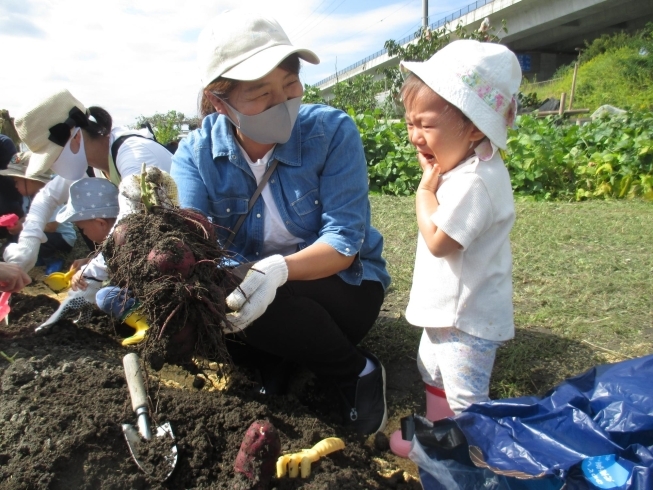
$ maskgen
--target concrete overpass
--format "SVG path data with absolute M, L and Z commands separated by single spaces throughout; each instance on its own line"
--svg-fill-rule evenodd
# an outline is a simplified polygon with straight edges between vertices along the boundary
M 459 23 L 469 30 L 476 30 L 486 17 L 490 19 L 491 25 L 498 29 L 504 19 L 509 33 L 498 33 L 502 43 L 517 53 L 525 76 L 531 80 L 535 78 L 540 81 L 549 79 L 558 67 L 573 61 L 578 54 L 575 48 L 584 46 L 585 41 L 591 41 L 605 33 L 609 34 L 623 30 L 631 31 L 644 27 L 647 22 L 653 21 L 653 0 L 480 0 L 430 25 L 430 29 L 455 28 Z M 390 57 L 383 49 L 315 84 L 327 100 L 333 96 L 332 89 L 336 83 L 361 74 L 372 74 L 379 79 L 383 77 L 377 70 L 398 65 L 398 57 Z M 398 42 L 403 45 L 416 41 L 416 33 Z

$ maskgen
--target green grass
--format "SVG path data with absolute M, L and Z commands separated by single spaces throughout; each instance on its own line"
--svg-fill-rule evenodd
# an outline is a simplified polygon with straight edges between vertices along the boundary
M 579 65 L 573 109 L 588 108 L 592 112 L 602 105 L 608 104 L 625 109 L 640 110 L 650 110 L 653 106 L 653 85 L 651 78 L 653 67 L 651 56 L 645 57 L 639 55 L 639 45 L 609 50 Z M 534 92 L 541 101 L 549 97 L 559 99 L 564 91 L 567 95 L 567 104 L 571 95 L 573 72 L 573 65 L 559 71 L 555 76 L 561 78 L 548 84 L 524 84 L 520 90 L 525 94 Z
M 520 202 L 516 203 L 517 217 L 511 237 L 513 253 L 513 278 L 516 337 L 499 350 L 491 387 L 491 397 L 500 398 L 543 393 L 565 378 L 578 374 L 595 365 L 653 353 L 653 225 L 653 205 L 642 201 L 602 201 L 574 203 Z M 417 229 L 414 216 L 414 199 L 410 197 L 371 196 L 374 224 L 385 237 L 385 257 L 393 280 L 377 325 L 366 341 L 386 363 L 407 357 L 414 360 L 421 331 L 407 324 L 403 315 L 407 304 L 412 277 Z

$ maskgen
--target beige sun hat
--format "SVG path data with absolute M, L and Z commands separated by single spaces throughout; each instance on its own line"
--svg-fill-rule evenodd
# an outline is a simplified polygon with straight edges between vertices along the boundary
M 507 142 L 507 128 L 513 124 L 517 106 L 516 98 L 522 78 L 521 68 L 515 54 L 506 47 L 500 44 L 467 40 L 457 40 L 444 47 L 425 62 L 401 62 L 401 66 L 415 74 L 436 93 L 458 108 L 498 147 L 505 149 Z
M 27 150 L 26 152 L 21 152 L 14 155 L 8 164 L 6 169 L 0 170 L 0 175 L 11 177 L 18 177 L 41 182 L 47 184 L 54 176 L 53 171 L 45 170 L 30 176 L 26 176 L 27 169 L 33 153 Z
M 59 156 L 71 134 L 71 129 L 76 126 L 83 125 L 86 117 L 87 108 L 68 91 L 64 89 L 50 95 L 35 105 L 23 115 L 15 119 L 15 125 L 19 136 L 32 153 L 27 170 L 26 176 L 33 176 L 49 169 Z
M 293 46 L 286 34 L 275 19 L 259 15 L 251 10 L 239 10 L 226 12 L 214 18 L 200 34 L 198 41 L 198 62 L 202 87 L 204 88 L 220 76 L 237 80 L 247 81 L 260 79 L 269 73 L 291 54 L 297 53 L 300 58 L 315 65 L 320 62 L 316 54 L 310 50 Z

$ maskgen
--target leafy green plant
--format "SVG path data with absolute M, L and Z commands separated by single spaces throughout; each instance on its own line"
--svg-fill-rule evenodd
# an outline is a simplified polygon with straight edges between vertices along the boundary
M 357 113 L 364 113 L 367 111 L 374 111 L 377 107 L 376 95 L 384 90 L 384 85 L 383 81 L 375 81 L 373 75 L 360 75 L 335 84 L 333 90 L 334 98 L 329 101 L 329 105 L 340 109 L 344 111 L 351 109 Z
M 653 201 L 653 112 L 635 112 L 619 117 L 604 117 L 582 126 L 567 123 L 553 116 L 542 119 L 526 116 L 519 117 L 519 129 L 509 131 L 506 164 L 509 170 L 515 195 L 532 200 L 580 200 L 598 198 L 627 198 L 642 197 Z
M 642 43 L 646 43 L 653 40 L 653 23 L 649 22 L 645 27 L 632 34 L 622 31 L 611 34 L 604 34 L 591 42 L 586 42 L 585 47 L 580 54 L 579 61 L 582 63 L 608 52 L 625 47 L 631 47 L 640 48 Z
M 302 97 L 302 103 L 313 104 L 324 104 L 325 102 L 318 87 L 307 84 L 304 84 L 304 93 Z
M 521 110 L 527 109 L 534 110 L 542 105 L 542 101 L 538 99 L 537 93 L 533 92 L 528 93 L 518 92 L 518 99 Z
M 604 117 L 582 126 L 571 124 L 555 115 L 540 119 L 526 114 L 519 117 L 518 128 L 509 130 L 507 146 L 504 159 L 510 174 L 514 194 L 521 199 L 534 201 L 639 198 L 653 200 L 653 112 L 636 112 L 617 117 Z M 412 195 L 419 184 L 421 172 L 403 120 L 385 118 L 381 109 L 356 114 L 351 108 L 348 113 L 356 123 L 362 140 L 368 165 L 370 192 L 400 196 Z
M 577 180 L 576 199 L 598 198 L 631 198 L 640 196 L 653 201 L 653 112 L 626 113 L 623 117 L 604 117 L 579 129 L 578 142 L 570 151 L 570 158 L 575 161 L 575 171 Z
M 567 165 L 565 143 L 576 142 L 573 133 L 577 130 L 577 126 L 569 127 L 569 134 L 559 125 L 554 117 L 550 116 L 545 119 L 538 119 L 528 116 L 521 116 L 519 120 L 519 130 L 510 130 L 507 144 L 508 148 L 506 163 L 510 173 L 514 194 L 534 200 L 546 200 L 569 197 L 574 191 L 573 172 Z
M 151 116 L 139 116 L 132 127 L 139 128 L 148 123 L 152 126 L 155 135 L 158 142 L 164 145 L 172 141 L 176 141 L 180 135 L 183 124 L 189 124 L 189 128 L 193 126 L 197 127 L 198 123 L 197 118 L 187 118 L 183 113 L 172 110 L 164 114 L 160 113 L 156 113 Z
M 397 195 L 411 195 L 415 192 L 421 176 L 421 170 L 417 162 L 414 149 L 408 140 L 406 127 L 403 121 L 387 119 L 379 109 L 358 114 L 351 109 L 347 112 L 354 120 L 360 133 L 368 166 L 370 192 Z

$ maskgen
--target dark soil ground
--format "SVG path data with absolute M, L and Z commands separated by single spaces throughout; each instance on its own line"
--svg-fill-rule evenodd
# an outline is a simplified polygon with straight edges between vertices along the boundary
M 199 376 L 176 366 L 166 365 L 159 373 L 148 372 L 147 383 L 153 415 L 157 423 L 170 422 L 176 438 L 178 463 L 171 477 L 162 483 L 150 478 L 137 467 L 129 452 L 121 427 L 122 423 L 135 424 L 121 359 L 129 350 L 120 345 L 120 339 L 131 334 L 129 329 L 114 324 L 99 312 L 86 327 L 62 320 L 48 336 L 35 336 L 33 328 L 47 318 L 58 306 L 57 300 L 32 285 L 21 294 L 12 294 L 9 326 L 0 323 L 0 351 L 12 359 L 0 358 L 0 489 L 114 489 L 185 488 L 244 489 L 250 486 L 232 467 L 248 426 L 256 420 L 269 420 L 280 432 L 282 453 L 309 448 L 323 438 L 335 436 L 345 439 L 346 447 L 313 464 L 310 476 L 305 479 L 272 479 L 269 489 L 421 489 L 413 463 L 393 457 L 388 448 L 387 438 L 399 425 L 399 417 L 421 407 L 422 389 L 414 361 L 407 358 L 396 365 L 387 365 L 390 420 L 385 434 L 363 438 L 349 432 L 341 426 L 335 395 L 307 373 L 298 372 L 288 396 L 266 396 L 255 393 L 248 373 L 234 370 L 227 376 L 218 376 L 215 365 L 206 365 Z

